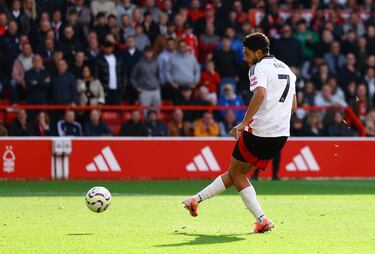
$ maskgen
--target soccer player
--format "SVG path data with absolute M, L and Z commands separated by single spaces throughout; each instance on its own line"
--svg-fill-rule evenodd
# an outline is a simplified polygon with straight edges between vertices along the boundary
M 248 180 L 247 175 L 258 168 L 264 170 L 269 162 L 283 147 L 286 142 L 289 135 L 290 122 L 291 114 L 294 113 L 297 107 L 295 85 L 296 77 L 287 65 L 269 54 L 269 40 L 263 33 L 252 33 L 243 39 L 244 53 L 244 60 L 249 66 L 250 91 L 254 94 L 242 121 L 229 132 L 236 140 L 236 144 L 233 151 L 229 169 L 227 172 L 218 177 L 210 184 L 195 195 L 186 199 L 182 202 L 185 208 L 189 210 L 190 214 L 194 217 L 198 215 L 198 207 L 201 202 L 217 195 L 234 185 L 241 197 L 243 202 L 250 211 L 256 220 L 254 229 L 254 233 L 263 233 L 271 230 L 274 226 L 271 220 L 266 217 L 256 197 L 256 193 L 254 188 Z

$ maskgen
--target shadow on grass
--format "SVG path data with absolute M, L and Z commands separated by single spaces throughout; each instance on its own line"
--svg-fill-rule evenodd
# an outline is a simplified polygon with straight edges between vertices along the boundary
M 194 245 L 199 245 L 216 244 L 220 244 L 234 242 L 245 240 L 245 238 L 243 237 L 238 237 L 242 235 L 234 234 L 226 234 L 210 235 L 200 234 L 180 233 L 175 233 L 174 235 L 182 236 L 195 237 L 194 239 L 185 242 L 179 243 L 165 244 L 153 246 L 156 247 L 178 247 Z
M 68 233 L 67 236 L 88 236 L 95 235 L 93 233 Z

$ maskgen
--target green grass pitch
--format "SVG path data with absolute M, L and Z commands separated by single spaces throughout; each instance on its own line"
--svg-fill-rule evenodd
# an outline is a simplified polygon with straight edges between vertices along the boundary
M 253 218 L 245 208 L 238 194 L 233 189 L 201 204 L 199 217 L 191 218 L 180 203 L 185 196 L 195 193 L 207 184 L 207 181 L 107 182 L 0 182 L 0 254 L 31 253 L 127 253 L 174 254 L 237 253 L 350 253 L 371 254 L 375 253 L 375 180 L 347 180 L 345 181 L 288 181 L 272 182 L 264 181 L 254 182 L 258 197 L 267 215 L 274 221 L 275 229 L 270 233 L 255 235 L 251 234 Z M 112 205 L 106 212 L 98 214 L 92 212 L 85 206 L 84 195 L 89 188 L 102 185 L 108 188 L 112 193 Z

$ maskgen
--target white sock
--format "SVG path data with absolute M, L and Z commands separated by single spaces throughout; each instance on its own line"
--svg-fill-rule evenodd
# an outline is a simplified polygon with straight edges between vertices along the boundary
M 208 199 L 225 191 L 225 187 L 223 182 L 221 176 L 218 176 L 215 180 L 201 191 L 196 194 L 195 197 L 198 203 L 202 202 L 204 200 Z
M 262 223 L 265 216 L 263 211 L 256 197 L 256 193 L 255 190 L 251 184 L 250 186 L 246 188 L 239 192 L 240 195 L 247 208 L 248 208 L 259 223 Z

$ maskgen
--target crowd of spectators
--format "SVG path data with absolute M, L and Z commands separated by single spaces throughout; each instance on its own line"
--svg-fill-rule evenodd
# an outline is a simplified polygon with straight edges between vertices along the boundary
M 332 106 L 351 107 L 366 127 L 367 135 L 375 136 L 375 3 L 371 0 L 354 1 L 348 0 L 303 0 L 299 1 L 283 0 L 246 0 L 137 0 L 0 0 L 0 79 L 1 101 L 10 105 L 26 104 L 37 105 L 114 105 L 129 104 L 149 107 L 148 111 L 133 111 L 116 134 L 101 118 L 102 111 L 94 110 L 90 112 L 68 110 L 64 112 L 28 111 L 20 110 L 14 121 L 6 126 L 0 125 L 0 134 L 16 136 L 47 136 L 51 135 L 68 136 L 104 136 L 118 134 L 126 136 L 227 136 L 229 130 L 242 119 L 244 111 L 223 110 L 216 112 L 175 110 L 161 121 L 157 107 L 164 104 L 210 106 L 243 106 L 248 104 L 251 98 L 248 85 L 248 67 L 243 61 L 242 38 L 253 31 L 264 32 L 271 39 L 271 53 L 291 67 L 297 78 L 297 97 L 299 106 Z M 295 136 L 358 136 L 358 131 L 346 125 L 344 111 L 338 110 L 322 112 L 299 109 L 292 119 L 291 134 Z

